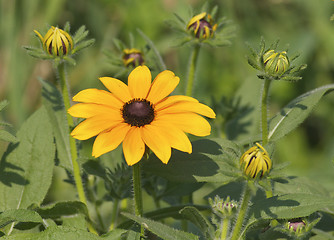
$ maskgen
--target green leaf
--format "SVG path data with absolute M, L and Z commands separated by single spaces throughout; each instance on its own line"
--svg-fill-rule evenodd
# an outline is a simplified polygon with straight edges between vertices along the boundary
M 86 206 L 84 203 L 77 201 L 69 201 L 67 202 L 61 202 L 48 206 L 44 206 L 38 209 L 35 209 L 37 213 L 38 213 L 44 218 L 58 219 L 62 216 L 69 216 L 73 215 L 82 214 L 88 217 L 88 211 Z
M 57 155 L 61 166 L 67 169 L 72 169 L 72 162 L 70 146 L 68 129 L 69 129 L 66 117 L 66 113 L 64 108 L 62 96 L 58 89 L 51 83 L 45 81 L 41 79 L 39 79 L 42 85 L 42 100 L 46 110 L 49 117 L 50 123 L 51 123 L 56 142 L 57 150 Z
M 184 217 L 196 225 L 201 231 L 206 238 L 207 239 L 214 239 L 215 234 L 215 230 L 208 219 L 196 208 L 191 206 L 186 206 L 188 207 L 183 208 L 180 212 Z
M 152 154 L 149 159 L 149 161 L 145 161 L 143 168 L 144 170 L 156 175 L 161 176 L 171 181 L 178 182 L 212 182 L 227 183 L 235 180 L 240 172 L 239 167 L 237 167 L 238 162 L 236 161 L 240 156 L 240 151 L 237 145 L 230 141 L 222 139 L 202 139 L 193 142 L 193 153 L 191 154 L 175 150 L 168 164 L 164 164 Z
M 318 103 L 324 95 L 334 90 L 334 84 L 330 84 L 318 88 L 304 94 L 298 97 L 292 101 L 286 106 L 275 116 L 269 121 L 269 128 L 270 130 L 267 138 L 271 141 L 276 141 L 284 136 L 290 132 L 294 129 L 308 117 L 313 109 Z
M 108 233 L 102 236 L 104 238 L 102 239 L 111 240 L 117 240 L 121 239 L 121 236 L 127 232 L 127 230 L 121 229 L 115 228 L 117 229 L 114 229 Z
M 43 240 L 47 239 L 58 240 L 83 240 L 85 239 L 94 240 L 109 239 L 107 238 L 102 238 L 92 233 L 88 232 L 85 230 L 77 229 L 72 227 L 62 226 L 51 226 L 44 231 L 39 233 L 22 233 L 24 234 L 19 233 L 11 236 L 6 236 L 2 238 L 5 240 Z
M 7 225 L 13 222 L 42 222 L 43 220 L 39 214 L 34 211 L 25 209 L 11 209 L 5 211 L 0 214 L 0 228 L 2 228 Z
M 251 209 L 251 215 L 254 215 L 255 218 L 272 219 L 291 219 L 295 218 L 308 216 L 313 213 L 322 209 L 329 207 L 334 206 L 334 199 L 321 195 L 310 194 L 304 193 L 292 193 L 279 196 L 275 196 L 270 198 L 261 200 L 257 200 L 254 204 Z
M 156 222 L 152 220 L 127 213 L 122 213 L 124 216 L 142 225 L 146 228 L 151 232 L 163 239 L 168 240 L 196 240 L 200 239 L 196 235 L 179 230 L 170 227 L 159 222 Z
M 14 143 L 18 142 L 18 140 L 15 136 L 8 132 L 2 129 L 0 129 L 0 140 L 1 140 Z
M 15 144 L 11 143 L 1 160 L 0 167 L 0 211 L 4 211 L 8 209 L 23 209 L 28 207 L 33 204 L 39 205 L 43 200 L 49 188 L 52 178 L 55 154 L 55 147 L 53 141 L 52 129 L 45 108 L 42 107 L 33 114 L 22 126 L 17 135 L 19 143 Z
M 1 111 L 8 105 L 8 101 L 6 100 L 4 100 L 0 102 L 0 111 Z

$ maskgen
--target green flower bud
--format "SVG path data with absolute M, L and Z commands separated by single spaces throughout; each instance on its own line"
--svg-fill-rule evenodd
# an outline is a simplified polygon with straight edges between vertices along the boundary
M 258 146 L 253 146 L 242 155 L 240 159 L 240 165 L 245 175 L 253 179 L 258 177 L 258 175 L 261 179 L 264 175 L 270 171 L 272 166 L 272 162 L 267 151 L 258 143 L 255 144 Z
M 213 20 L 210 14 L 208 14 L 205 12 L 203 12 L 193 17 L 189 22 L 187 26 L 187 30 L 192 29 L 193 32 L 196 38 L 205 39 L 212 37 L 217 28 L 217 24 L 213 24 Z M 206 18 L 207 15 L 207 20 Z
M 209 198 L 210 204 L 214 212 L 221 217 L 223 217 L 227 218 L 231 217 L 235 214 L 238 207 L 238 202 L 235 201 L 230 199 L 229 195 L 226 199 L 227 200 L 222 199 L 218 196 L 215 196 L 214 200 L 210 199 Z
M 67 55 L 72 52 L 71 51 L 73 48 L 73 42 L 72 38 L 68 33 L 61 29 L 52 26 L 45 35 L 44 38 L 37 30 L 33 30 L 40 39 L 42 43 L 44 51 L 49 54 L 55 56 L 62 56 Z
M 263 55 L 263 60 L 264 70 L 269 74 L 275 76 L 280 76 L 287 71 L 290 65 L 290 63 L 286 51 L 278 52 L 273 51 L 275 50 L 267 50 Z
M 130 66 L 135 67 L 142 65 L 145 63 L 143 56 L 143 54 L 140 50 L 133 48 L 131 49 L 124 49 L 123 52 L 123 62 L 126 67 Z

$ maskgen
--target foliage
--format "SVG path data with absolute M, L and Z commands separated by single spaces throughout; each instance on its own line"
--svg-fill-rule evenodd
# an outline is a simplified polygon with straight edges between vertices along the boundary
M 13 2 L 0 0 L 1 25 L 0 55 L 1 70 L 0 135 L 2 155 L 0 165 L 0 236 L 4 239 L 128 239 L 297 239 L 334 239 L 333 135 L 334 127 L 332 119 L 333 103 L 333 23 L 330 19 L 334 10 L 333 3 L 306 1 L 246 1 L 242 4 L 233 1 L 200 3 L 196 1 L 121 1 L 44 1 L 38 0 Z M 123 82 L 134 67 L 123 66 L 122 51 L 127 48 L 140 49 L 153 76 L 168 68 L 181 78 L 180 85 L 173 94 L 182 95 L 191 80 L 194 96 L 214 109 L 218 118 L 211 120 L 212 136 L 201 138 L 191 136 L 192 154 L 173 149 L 170 161 L 165 165 L 152 153 L 141 161 L 140 187 L 143 192 L 143 212 L 137 211 L 137 200 L 132 195 L 139 193 L 133 188 L 132 168 L 126 164 L 120 147 L 96 159 L 91 156 L 92 140 L 76 141 L 70 137 L 70 132 L 82 119 L 72 119 L 67 113 L 68 96 L 86 88 L 101 88 L 96 78 L 103 76 L 119 77 Z M 70 29 L 79 29 L 72 35 L 75 47 L 68 57 L 50 57 L 33 34 L 33 29 L 49 29 L 49 24 L 61 28 L 70 33 Z M 238 161 L 245 151 L 261 141 L 273 163 L 273 167 L 264 177 L 250 178 L 243 173 Z M 210 38 L 199 39 L 186 27 L 190 19 L 201 12 L 208 12 L 218 27 Z M 282 46 L 292 43 L 281 52 L 291 65 L 284 65 L 284 73 L 265 66 L 264 53 L 278 48 L 278 37 Z M 225 210 L 231 202 L 237 210 Z M 264 119 L 268 129 L 267 136 L 263 129 Z M 265 93 L 271 95 L 264 101 L 260 102 Z M 266 91 L 265 81 L 272 82 Z M 259 42 L 259 50 L 251 47 Z M 265 42 L 275 42 L 266 48 Z

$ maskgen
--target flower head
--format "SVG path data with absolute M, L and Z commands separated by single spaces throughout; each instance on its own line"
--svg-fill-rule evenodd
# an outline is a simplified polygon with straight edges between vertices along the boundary
M 133 48 L 129 49 L 127 48 L 123 50 L 123 62 L 126 67 L 129 66 L 138 67 L 136 66 L 143 65 L 145 61 L 144 62 L 143 54 L 140 50 Z
M 197 15 L 192 18 L 191 19 L 188 24 L 187 27 L 188 30 L 191 29 L 196 37 L 196 38 L 205 39 L 212 37 L 217 28 L 217 24 L 213 24 L 213 20 L 210 14 L 205 13 L 207 12 L 203 12 Z
M 101 77 L 100 80 L 110 92 L 96 89 L 87 89 L 80 92 L 73 97 L 73 101 L 82 102 L 71 107 L 68 112 L 74 117 L 87 118 L 82 122 L 72 131 L 71 135 L 76 139 L 83 140 L 97 136 L 94 143 L 92 155 L 96 157 L 113 150 L 123 142 L 123 151 L 127 165 L 133 165 L 140 161 L 145 152 L 146 147 L 152 150 L 159 159 L 164 163 L 168 163 L 171 156 L 171 148 L 190 153 L 192 152 L 192 146 L 185 132 L 198 136 L 206 136 L 210 134 L 211 128 L 209 123 L 200 114 L 214 119 L 215 115 L 212 109 L 193 98 L 180 95 L 168 96 L 175 88 L 179 84 L 179 79 L 173 72 L 166 70 L 157 75 L 151 84 L 151 71 L 145 66 L 139 66 L 130 73 L 128 80 L 128 85 L 117 79 L 109 77 Z
M 49 54 L 55 56 L 61 56 L 69 54 L 73 48 L 73 41 L 71 36 L 65 31 L 56 27 L 52 26 L 45 35 L 44 37 L 36 30 L 34 30 L 34 31 L 40 39 L 42 43 L 44 50 Z
M 272 163 L 268 153 L 259 143 L 256 143 L 257 146 L 253 146 L 242 155 L 240 159 L 240 164 L 243 169 L 244 174 L 251 178 L 256 178 L 259 174 L 260 172 L 260 179 L 265 174 L 269 172 L 272 166 Z
M 286 71 L 287 71 L 290 65 L 290 63 L 286 51 L 278 52 L 273 51 L 275 50 L 268 50 L 263 56 L 263 62 L 265 71 L 275 76 L 280 76 Z

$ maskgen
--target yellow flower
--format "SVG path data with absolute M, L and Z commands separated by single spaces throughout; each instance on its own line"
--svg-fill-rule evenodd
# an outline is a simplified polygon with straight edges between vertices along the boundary
M 261 177 L 268 172 L 269 172 L 272 166 L 272 163 L 268 153 L 259 143 L 256 143 L 257 146 L 254 146 L 248 150 L 241 156 L 240 160 L 240 164 L 245 174 L 246 175 L 252 178 L 256 178 L 259 173 L 261 172 L 260 178 Z
M 73 42 L 72 38 L 68 33 L 61 29 L 52 26 L 45 35 L 44 37 L 36 30 L 34 30 L 34 31 L 40 39 L 42 43 L 44 50 L 48 53 L 55 56 L 60 56 L 67 55 L 73 48 Z
M 289 60 L 287 56 L 287 52 L 285 51 L 280 52 L 276 52 L 273 50 L 268 50 L 263 56 L 263 61 L 265 68 L 266 72 L 267 72 L 276 76 L 280 76 L 289 68 L 290 64 Z
M 130 66 L 130 65 L 134 67 L 145 64 L 144 63 L 144 60 L 142 52 L 140 50 L 133 48 L 131 49 L 124 49 L 123 52 L 123 62 L 125 66 Z
M 73 97 L 73 101 L 82 102 L 71 107 L 68 112 L 74 117 L 87 118 L 82 122 L 72 131 L 71 135 L 75 138 L 81 140 L 88 139 L 97 135 L 93 147 L 92 155 L 96 157 L 113 150 L 123 142 L 123 151 L 127 165 L 133 165 L 141 160 L 146 147 L 152 150 L 155 154 L 163 163 L 167 164 L 171 156 L 171 148 L 190 153 L 192 152 L 192 146 L 185 132 L 198 136 L 206 136 L 210 134 L 211 128 L 210 124 L 200 114 L 211 118 L 215 118 L 215 114 L 212 109 L 193 98 L 180 95 L 168 96 L 176 87 L 180 80 L 173 72 L 166 70 L 157 75 L 152 84 L 151 81 L 151 71 L 145 66 L 139 66 L 130 73 L 128 80 L 128 85 L 117 79 L 109 77 L 101 77 L 100 80 L 110 92 L 96 89 L 87 89 L 80 92 Z
M 213 26 L 213 20 L 210 14 L 208 14 L 205 12 L 203 12 L 193 17 L 189 22 L 187 26 L 187 29 L 191 29 L 192 28 L 196 38 L 202 38 L 206 39 L 210 37 L 213 37 L 213 35 L 217 28 L 217 24 L 214 24 Z M 208 19 L 208 20 L 205 19 L 207 15 Z

